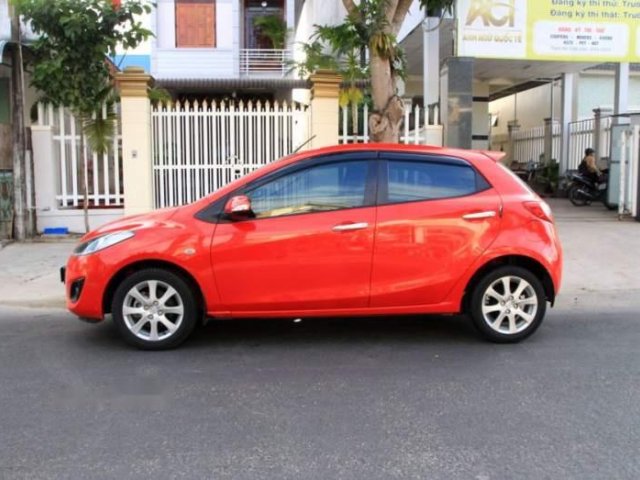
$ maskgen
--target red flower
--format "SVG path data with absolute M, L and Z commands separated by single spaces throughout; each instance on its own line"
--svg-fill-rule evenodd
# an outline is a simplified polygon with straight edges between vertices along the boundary
M 121 0 L 112 0 L 112 3 L 115 10 L 116 10 L 120 9 L 121 5 Z

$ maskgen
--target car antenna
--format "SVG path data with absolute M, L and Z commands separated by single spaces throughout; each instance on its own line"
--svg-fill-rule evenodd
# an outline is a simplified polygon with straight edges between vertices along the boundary
M 292 151 L 292 155 L 296 153 L 306 145 L 313 140 L 316 136 L 315 134 L 310 137 L 304 142 L 297 147 L 296 149 Z

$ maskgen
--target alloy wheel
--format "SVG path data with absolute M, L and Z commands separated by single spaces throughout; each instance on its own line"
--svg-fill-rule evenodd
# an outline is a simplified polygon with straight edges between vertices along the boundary
M 124 323 L 131 333 L 142 340 L 155 342 L 164 340 L 172 336 L 179 328 L 184 318 L 185 308 L 182 298 L 176 289 L 167 283 L 159 280 L 145 280 L 133 286 L 125 296 L 122 308 Z
M 484 321 L 492 330 L 501 334 L 511 335 L 519 333 L 527 329 L 535 319 L 539 302 L 536 292 L 532 285 L 523 278 L 516 276 L 503 276 L 493 281 L 487 288 L 483 294 L 481 308 Z

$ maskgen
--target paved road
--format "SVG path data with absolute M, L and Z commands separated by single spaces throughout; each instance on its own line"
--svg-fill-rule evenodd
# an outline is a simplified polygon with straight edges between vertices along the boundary
M 620 293 L 616 302 L 594 296 L 589 307 L 565 305 L 552 311 L 536 335 L 521 345 L 499 346 L 482 342 L 462 317 L 308 321 L 297 324 L 282 321 L 220 322 L 210 325 L 178 351 L 140 352 L 122 345 L 111 324 L 83 325 L 61 310 L 0 309 L 0 479 L 80 478 L 343 479 L 640 479 L 640 324 L 637 295 Z

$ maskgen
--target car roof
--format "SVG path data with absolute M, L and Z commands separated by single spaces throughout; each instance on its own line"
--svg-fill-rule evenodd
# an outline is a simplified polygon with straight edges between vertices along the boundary
M 430 145 L 412 144 L 388 143 L 356 143 L 352 144 L 344 144 L 318 148 L 305 151 L 291 158 L 291 163 L 305 159 L 316 155 L 364 151 L 386 151 L 406 153 L 428 153 L 446 156 L 460 157 L 469 160 L 475 159 L 476 161 L 481 160 L 488 159 L 496 162 L 501 160 L 505 157 L 506 153 L 497 151 L 466 149 Z

